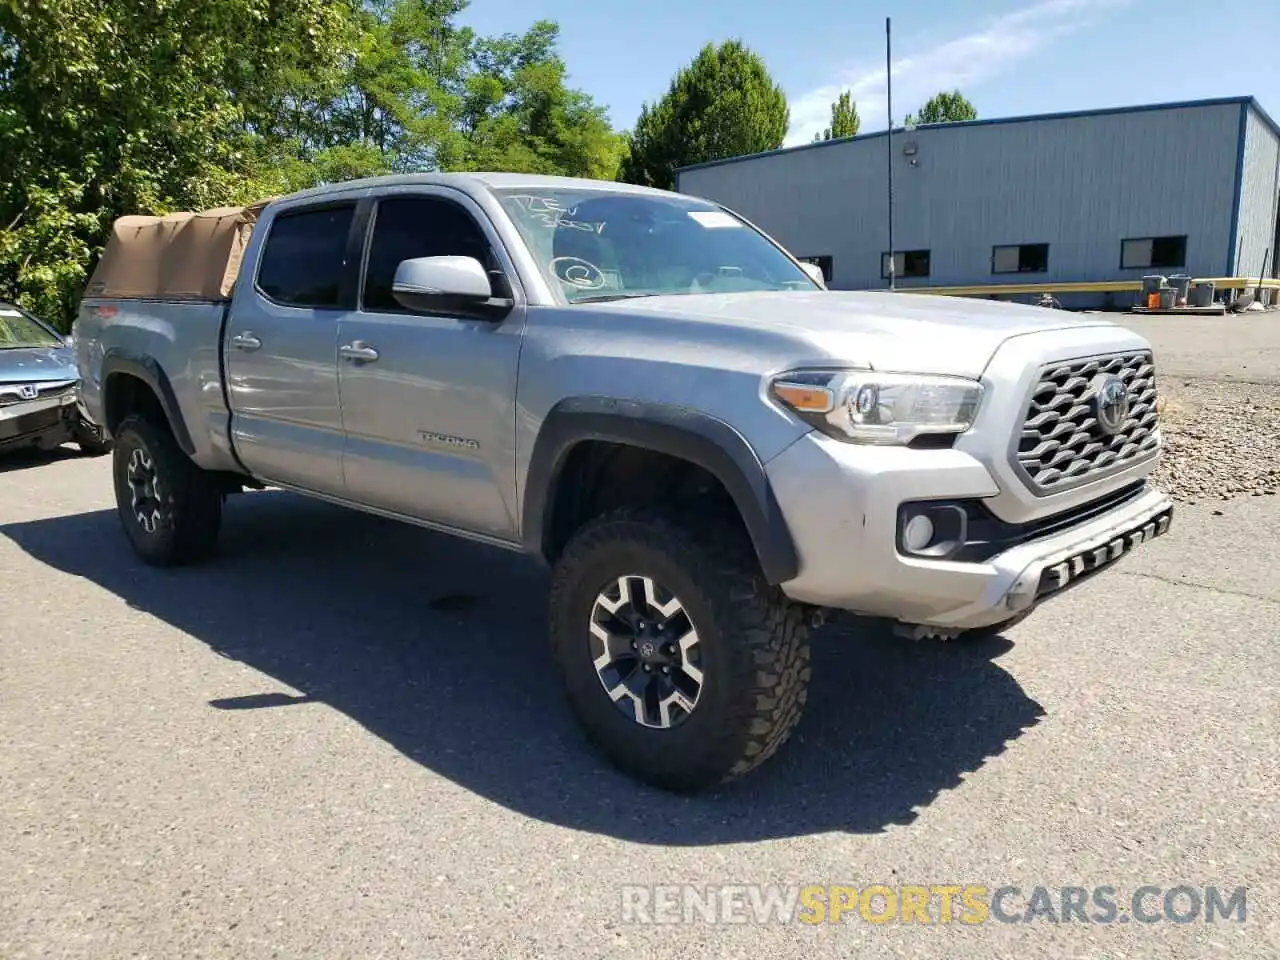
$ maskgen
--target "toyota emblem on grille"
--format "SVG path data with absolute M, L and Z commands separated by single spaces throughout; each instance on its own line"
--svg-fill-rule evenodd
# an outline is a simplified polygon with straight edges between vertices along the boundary
M 1094 397 L 1095 415 L 1099 429 L 1106 435 L 1113 436 L 1120 432 L 1128 419 L 1130 408 L 1130 400 L 1125 382 L 1118 377 L 1109 375 L 1100 378 L 1095 386 Z
M 18 393 L 21 399 L 28 400 L 37 398 L 38 394 L 38 389 L 35 385 L 23 384 L 18 389 Z

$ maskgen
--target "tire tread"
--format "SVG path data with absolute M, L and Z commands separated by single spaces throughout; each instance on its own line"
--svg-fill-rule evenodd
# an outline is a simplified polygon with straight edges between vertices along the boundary
M 156 566 L 179 566 L 199 562 L 215 552 L 221 521 L 222 494 L 216 483 L 179 448 L 167 425 L 158 425 L 142 414 L 131 414 L 123 419 L 115 431 L 117 456 L 127 456 L 127 446 L 121 440 L 134 432 L 143 441 L 162 480 L 162 487 L 172 518 L 171 535 L 165 543 L 148 550 L 134 541 L 135 549 L 146 563 Z M 124 513 L 129 507 L 121 501 L 118 505 L 123 523 L 129 522 Z
M 709 518 L 690 511 L 626 507 L 590 521 L 574 536 L 557 564 L 551 588 L 551 636 L 557 644 L 566 628 L 560 620 L 570 591 L 584 562 L 604 545 L 621 540 L 644 545 L 671 555 L 704 587 L 704 600 L 712 606 L 718 625 L 750 654 L 733 660 L 740 673 L 732 679 L 734 693 L 717 742 L 704 752 L 703 768 L 668 774 L 641 772 L 669 789 L 692 790 L 741 777 L 772 757 L 788 739 L 802 717 L 811 673 L 807 623 L 803 608 L 791 602 L 779 588 L 766 584 L 749 539 L 736 518 Z

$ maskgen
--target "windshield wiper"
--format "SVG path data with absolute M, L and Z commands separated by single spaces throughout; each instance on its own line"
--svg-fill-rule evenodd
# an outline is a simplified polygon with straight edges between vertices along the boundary
M 576 298 L 571 302 L 576 303 L 596 303 L 627 299 L 652 297 L 660 295 L 656 293 L 636 292 L 625 292 L 619 293 L 607 294 Z

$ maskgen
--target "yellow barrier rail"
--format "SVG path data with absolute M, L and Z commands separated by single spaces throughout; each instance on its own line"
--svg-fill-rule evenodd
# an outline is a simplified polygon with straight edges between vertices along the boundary
M 896 292 L 956 296 L 979 296 L 1047 293 L 1140 292 L 1142 288 L 1141 280 L 1126 281 L 1095 281 L 1019 283 L 1006 283 L 983 285 L 898 287 Z M 1265 278 L 1260 281 L 1257 277 L 1226 277 L 1222 278 L 1194 278 L 1190 283 L 1212 282 L 1216 289 L 1251 289 L 1259 286 L 1269 289 L 1280 289 L 1280 279 Z

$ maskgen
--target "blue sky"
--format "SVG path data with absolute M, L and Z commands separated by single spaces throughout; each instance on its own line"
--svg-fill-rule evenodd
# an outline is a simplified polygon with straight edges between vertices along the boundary
M 894 110 L 896 123 L 939 89 L 959 87 L 985 117 L 1252 94 L 1280 121 L 1280 0 L 987 0 L 923 0 L 875 5 L 847 0 L 809 0 L 799 3 L 776 0 L 531 0 L 474 0 L 461 19 L 483 33 L 521 32 L 537 18 L 555 19 L 561 26 L 561 48 L 574 84 L 608 108 L 615 127 L 630 128 L 644 101 L 660 98 L 674 73 L 705 44 L 737 37 L 763 56 L 771 73 L 788 94 L 792 122 L 787 144 L 808 142 L 828 119 L 829 105 L 842 88 L 853 90 L 865 132 L 885 128 L 884 16 L 893 16 Z

